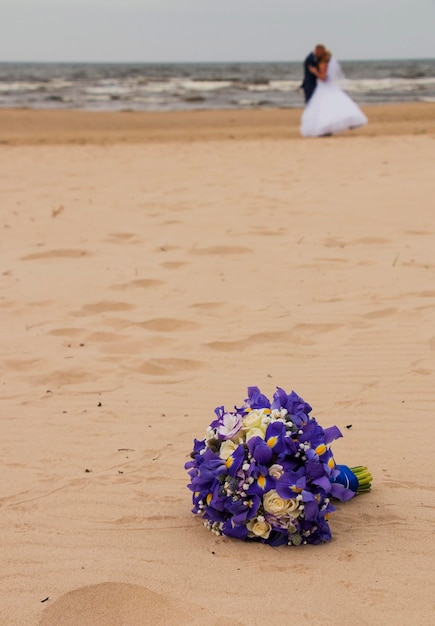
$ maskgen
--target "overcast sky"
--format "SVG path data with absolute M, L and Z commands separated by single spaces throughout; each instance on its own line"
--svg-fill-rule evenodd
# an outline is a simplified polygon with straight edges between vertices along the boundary
M 340 59 L 389 59 L 435 57 L 435 0 L 311 0 L 156 0 L 0 0 L 0 61 L 131 61 L 144 62 L 301 60 L 317 42 L 325 43 Z

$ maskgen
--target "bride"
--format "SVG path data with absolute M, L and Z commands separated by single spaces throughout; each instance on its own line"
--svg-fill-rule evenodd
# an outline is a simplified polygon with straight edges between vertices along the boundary
M 302 116 L 300 129 L 303 136 L 325 136 L 366 124 L 369 120 L 351 98 L 336 84 L 344 77 L 338 62 L 329 51 L 325 51 L 318 64 L 318 68 L 310 67 L 310 71 L 318 78 L 316 87 L 312 97 L 308 102 Z

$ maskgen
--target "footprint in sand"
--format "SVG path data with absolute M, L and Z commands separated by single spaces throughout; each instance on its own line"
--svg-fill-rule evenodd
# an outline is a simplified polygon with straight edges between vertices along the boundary
M 77 337 L 83 334 L 85 331 L 82 329 L 72 327 L 72 328 L 65 327 L 63 328 L 53 329 L 48 332 L 48 334 L 56 336 L 69 337 Z
M 183 224 L 183 222 L 182 220 L 174 219 L 167 219 L 169 220 L 165 220 L 160 224 L 163 226 L 170 225 L 174 225 Z
M 88 371 L 77 368 L 76 369 L 70 368 L 66 370 L 58 370 L 50 372 L 46 372 L 43 376 L 33 376 L 31 379 L 32 382 L 43 385 L 47 385 L 51 387 L 69 385 L 80 384 L 88 382 L 94 382 L 100 378 L 100 375 L 104 375 L 104 371 L 99 371 L 98 374 L 94 371 Z
M 32 369 L 36 366 L 39 368 L 41 365 L 41 361 L 38 359 L 7 359 L 3 361 L 3 365 L 8 372 L 9 370 L 17 372 L 27 371 Z
M 399 299 L 402 299 L 410 297 L 431 298 L 435 298 L 435 291 L 431 290 L 427 290 L 425 291 L 418 291 L 404 292 L 399 294 Z
M 64 258 L 75 258 L 88 257 L 93 255 L 89 251 L 77 249 L 57 249 L 49 251 L 31 254 L 21 257 L 21 260 L 34 260 L 41 259 Z
M 221 245 L 219 246 L 215 246 L 204 248 L 192 248 L 189 252 L 196 255 L 215 255 L 222 256 L 220 255 L 243 254 L 252 252 L 251 248 L 240 246 L 229 246 Z
M 108 237 L 105 240 L 106 242 L 111 243 L 118 243 L 122 244 L 127 243 L 136 244 L 142 242 L 142 239 L 138 238 L 136 234 L 132 233 L 110 233 Z
M 56 599 L 46 598 L 47 605 L 41 616 L 40 626 L 142 626 L 149 624 L 156 626 L 166 626 L 170 624 L 176 624 L 180 626 L 197 626 L 205 623 L 215 626 L 223 621 L 215 618 L 206 610 L 200 607 L 189 605 L 185 600 L 178 602 L 172 598 L 153 591 L 143 586 L 133 584 L 113 582 L 107 582 L 99 584 L 82 587 L 69 592 Z
M 428 230 L 428 231 L 411 230 L 408 230 L 404 231 L 405 234 L 421 236 L 431 236 L 435 233 L 433 232 Z
M 128 310 L 134 309 L 136 307 L 133 305 L 128 303 L 116 301 L 100 301 L 100 302 L 84 305 L 81 310 L 82 311 L 74 312 L 71 314 L 77 316 L 83 315 L 123 311 Z
M 99 331 L 94 332 L 89 334 L 86 338 L 86 342 L 93 343 L 108 343 L 120 341 L 122 338 L 122 336 L 116 333 Z
M 376 319 L 386 317 L 393 315 L 397 312 L 397 308 L 387 308 L 379 310 L 378 310 L 367 313 L 361 316 L 367 319 Z
M 133 324 L 132 320 L 128 319 L 110 317 L 101 321 L 102 325 L 107 326 L 115 330 L 122 330 L 132 326 Z
M 178 250 L 182 247 L 181 246 L 171 245 L 162 245 L 160 246 L 153 251 L 158 252 L 168 252 L 176 250 Z
M 331 332 L 342 327 L 342 324 L 297 324 L 289 331 L 273 331 L 254 334 L 240 340 L 230 341 L 216 341 L 205 344 L 210 348 L 217 351 L 232 352 L 238 352 L 250 348 L 254 348 L 260 344 L 278 344 L 287 348 L 295 345 L 299 346 L 304 345 L 310 346 L 316 344 L 312 337 L 314 334 Z
M 388 239 L 389 238 L 375 237 L 362 237 L 350 241 L 349 243 L 352 245 L 359 244 L 365 245 L 368 244 L 387 244 L 392 243 L 392 240 Z
M 430 376 L 433 374 L 433 370 L 431 369 L 423 368 L 419 368 L 417 369 L 411 370 L 411 372 L 419 375 L 420 376 Z
M 201 327 L 198 323 L 190 321 L 181 320 L 174 318 L 157 318 L 133 324 L 136 326 L 150 330 L 161 332 L 168 332 L 188 330 L 195 330 Z
M 218 302 L 203 302 L 191 304 L 190 307 L 199 311 L 202 315 L 207 314 L 211 314 L 218 313 L 221 309 L 227 305 L 223 302 L 216 301 Z
M 183 261 L 168 261 L 160 264 L 162 268 L 169 269 L 178 269 L 186 265 L 188 265 L 188 263 Z
M 154 279 L 136 279 L 126 283 L 118 284 L 114 285 L 109 288 L 112 290 L 124 290 L 130 288 L 147 289 L 160 286 L 166 283 L 162 280 Z
M 330 237 L 325 240 L 323 245 L 326 247 L 336 247 L 343 248 L 349 245 L 354 245 L 361 244 L 365 245 L 369 244 L 386 244 L 391 243 L 390 239 L 378 237 L 363 237 L 348 241 L 347 242 L 337 237 Z
M 276 332 L 269 332 L 259 333 L 252 335 L 240 340 L 228 341 L 218 341 L 207 343 L 206 345 L 213 350 L 227 352 L 240 352 L 250 348 L 255 348 L 257 345 L 266 343 L 271 344 L 287 344 L 296 343 L 296 339 L 294 335 L 285 331 L 283 332 L 278 331 Z
M 123 336 L 118 336 L 118 341 L 103 341 L 96 339 L 96 343 L 99 343 L 99 351 L 104 354 L 109 355 L 109 358 L 118 355 L 126 355 L 143 354 L 152 350 L 168 346 L 172 346 L 175 340 L 168 337 L 150 337 L 145 340 L 131 339 L 127 339 L 121 340 Z
M 343 248 L 347 245 L 344 241 L 337 237 L 328 237 L 324 242 L 324 247 L 336 247 Z
M 250 234 L 254 235 L 255 236 L 265 236 L 267 237 L 282 236 L 287 234 L 285 229 L 276 229 L 274 230 L 266 228 L 260 226 L 252 229 L 251 228 Z
M 185 373 L 205 367 L 205 362 L 186 359 L 172 358 L 161 358 L 159 359 L 151 359 L 142 363 L 134 369 L 140 373 L 155 376 L 164 376 Z

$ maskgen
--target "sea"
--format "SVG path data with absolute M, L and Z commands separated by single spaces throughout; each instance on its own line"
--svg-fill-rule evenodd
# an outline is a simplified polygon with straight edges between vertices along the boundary
M 212 63 L 0 63 L 0 108 L 67 109 L 117 111 L 169 111 L 217 109 L 288 108 L 300 108 L 304 102 L 300 87 L 302 79 L 302 62 L 218 62 Z M 360 105 L 408 102 L 435 102 L 435 59 L 340 61 L 346 80 L 342 85 L 346 92 Z

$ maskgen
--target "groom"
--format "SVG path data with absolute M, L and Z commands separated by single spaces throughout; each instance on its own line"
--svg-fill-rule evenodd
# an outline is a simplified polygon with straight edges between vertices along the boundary
M 326 50 L 324 45 L 318 44 L 315 48 L 306 58 L 304 62 L 304 76 L 303 81 L 301 86 L 304 92 L 305 98 L 305 103 L 308 103 L 316 87 L 317 81 L 317 77 L 310 71 L 309 67 L 313 66 L 317 68 L 319 60 Z

